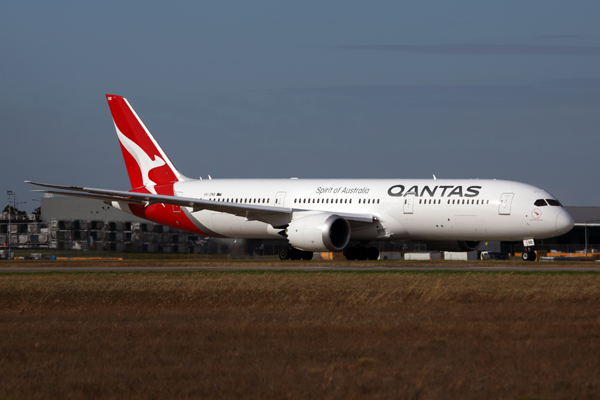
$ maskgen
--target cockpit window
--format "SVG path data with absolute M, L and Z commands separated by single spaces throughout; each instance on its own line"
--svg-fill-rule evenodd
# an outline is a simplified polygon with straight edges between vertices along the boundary
M 560 202 L 558 200 L 554 199 L 546 199 L 546 200 L 550 206 L 562 206 Z
M 546 206 L 548 205 L 544 199 L 539 199 L 535 201 L 534 205 L 539 207 L 540 206 Z

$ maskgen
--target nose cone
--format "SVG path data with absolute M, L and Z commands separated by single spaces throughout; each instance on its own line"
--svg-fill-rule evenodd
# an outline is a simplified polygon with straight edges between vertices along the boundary
M 570 214 L 565 210 L 563 209 L 559 214 L 557 217 L 556 224 L 556 228 L 559 234 L 563 234 L 568 232 L 572 229 L 574 225 L 574 221 Z

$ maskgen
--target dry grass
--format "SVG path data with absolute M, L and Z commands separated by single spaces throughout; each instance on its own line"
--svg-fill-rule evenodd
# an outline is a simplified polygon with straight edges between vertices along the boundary
M 102 274 L 56 274 L 0 276 L 0 399 L 63 398 L 419 398 L 427 399 L 448 398 L 599 398 L 600 390 L 600 274 L 369 273 L 106 273 Z

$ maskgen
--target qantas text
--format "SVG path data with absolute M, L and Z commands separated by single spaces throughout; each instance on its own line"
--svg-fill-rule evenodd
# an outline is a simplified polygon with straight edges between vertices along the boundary
M 427 195 L 430 197 L 440 196 L 441 197 L 449 197 L 453 196 L 462 197 L 477 197 L 482 186 L 470 186 L 463 190 L 463 186 L 436 186 L 432 188 L 428 186 L 423 186 L 421 190 L 415 185 L 406 190 L 404 185 L 394 185 L 388 189 L 388 195 L 394 197 L 405 197 L 411 195 L 417 197 L 423 197 Z

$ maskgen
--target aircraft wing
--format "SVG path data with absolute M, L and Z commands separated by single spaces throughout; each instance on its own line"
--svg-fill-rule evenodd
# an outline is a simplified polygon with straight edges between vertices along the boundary
M 192 208 L 193 212 L 207 210 L 231 214 L 253 220 L 261 221 L 273 225 L 274 227 L 287 224 L 292 218 L 294 212 L 311 212 L 315 210 L 247 204 L 232 203 L 165 195 L 124 191 L 57 185 L 25 181 L 26 183 L 58 190 L 33 190 L 38 192 L 62 195 L 95 199 L 107 202 L 119 202 L 147 206 L 155 204 L 165 204 Z M 378 218 L 370 214 L 341 213 L 331 212 L 355 223 L 371 223 Z

